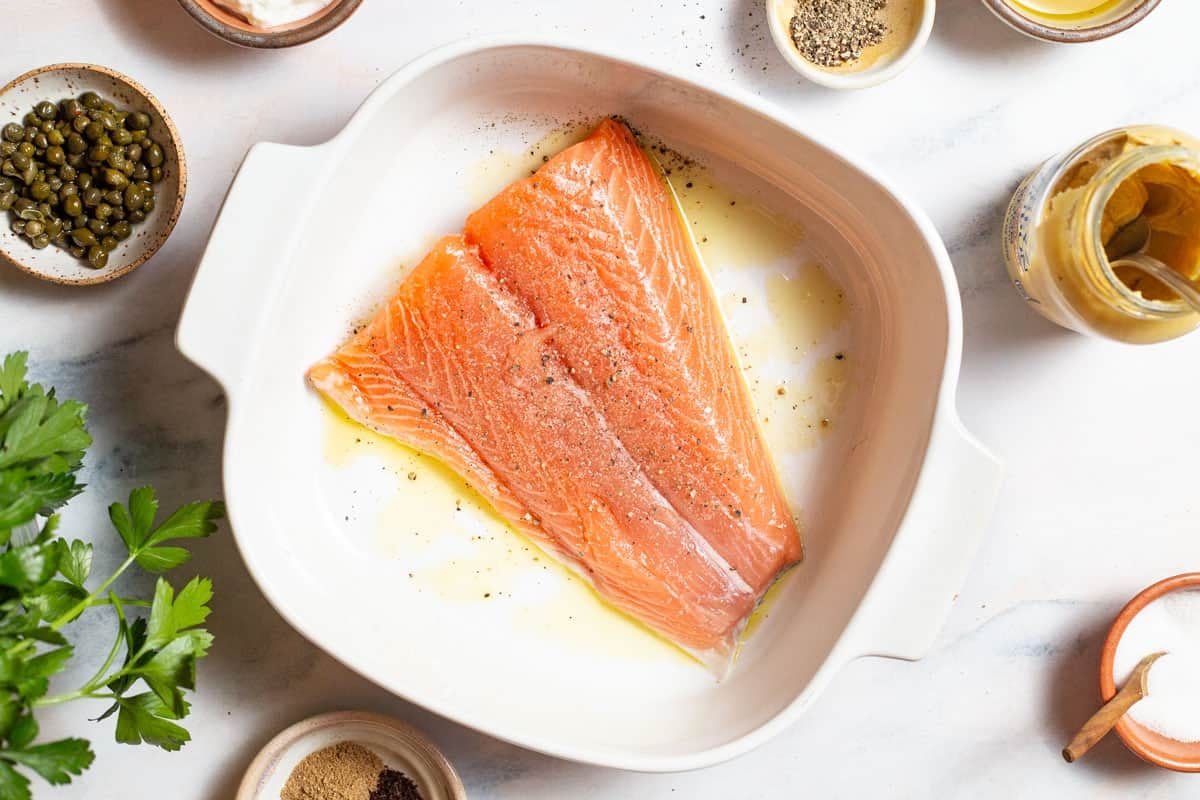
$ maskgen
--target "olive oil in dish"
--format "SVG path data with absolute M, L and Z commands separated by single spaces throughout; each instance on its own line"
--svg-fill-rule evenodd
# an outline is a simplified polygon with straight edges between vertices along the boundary
M 1017 10 L 1033 16 L 1048 18 L 1055 22 L 1083 22 L 1116 9 L 1123 4 L 1126 0 L 1009 0 L 1010 4 Z
M 732 330 L 735 345 L 761 425 L 775 459 L 794 477 L 836 431 L 853 364 L 846 297 L 806 242 L 802 226 L 725 187 L 703 165 L 667 163 L 668 178 Z M 575 653 L 615 656 L 641 663 L 677 662 L 688 656 L 600 600 L 588 586 L 517 533 L 458 477 L 434 460 L 357 425 L 330 407 L 328 411 L 326 461 L 349 467 L 362 459 L 382 464 L 391 474 L 393 496 L 376 503 L 369 516 L 375 521 L 367 548 L 403 564 L 408 586 L 458 605 L 473 605 L 507 618 L 513 626 Z M 495 150 L 477 164 L 468 182 L 469 195 L 480 203 L 500 188 L 540 167 L 544 156 L 585 135 L 590 125 L 558 128 L 518 152 Z M 769 611 L 773 590 L 753 617 L 747 629 L 753 631 Z

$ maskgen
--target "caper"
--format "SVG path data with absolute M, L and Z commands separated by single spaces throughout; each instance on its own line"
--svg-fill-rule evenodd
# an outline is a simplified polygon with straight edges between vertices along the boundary
M 77 183 L 80 188 L 81 189 L 85 190 L 92 186 L 94 178 L 90 172 L 81 172 L 77 179 Z
M 156 183 L 160 182 L 163 178 L 164 174 L 162 167 L 153 167 L 150 172 L 152 182 Z
M 123 194 L 120 190 L 112 189 L 104 192 L 104 199 L 109 205 L 120 207 L 123 202 Z
M 16 144 L 8 141 L 0 141 L 0 157 L 7 157 L 16 152 Z
M 92 231 L 85 227 L 76 229 L 71 232 L 71 239 L 79 246 L 89 246 L 97 244 L 97 239 Z
M 127 209 L 132 210 L 138 208 L 142 208 L 146 200 L 146 197 L 138 186 L 134 185 L 130 185 L 125 189 L 124 196 L 124 204 Z
M 93 162 L 98 163 L 105 162 L 109 157 L 111 153 L 110 147 L 102 144 L 95 144 L 88 149 L 88 159 Z
M 132 143 L 126 149 L 126 157 L 130 160 L 136 162 L 140 160 L 143 150 L 140 144 Z
M 83 248 L 78 246 L 69 246 L 68 250 L 74 258 L 83 258 L 87 251 Z
M 45 233 L 54 239 L 60 236 L 64 229 L 63 221 L 56 219 L 49 219 L 44 224 Z
M 67 158 L 67 164 L 77 169 L 82 168 L 86 166 L 86 156 L 83 154 L 70 154 Z
M 131 224 L 134 224 L 142 222 L 146 219 L 146 213 L 141 210 L 136 210 L 128 212 L 128 219 Z
M 126 212 L 124 208 L 118 206 L 113 208 L 110 220 L 115 221 L 120 221 L 126 219 Z
M 48 163 L 55 165 L 60 165 L 64 164 L 66 160 L 65 153 L 62 147 L 58 146 L 50 146 L 46 149 L 45 158 Z
M 29 237 L 33 237 L 40 236 L 45 230 L 45 225 L 39 221 L 30 221 L 26 223 L 24 231 L 25 235 Z
M 102 220 L 106 220 L 110 218 L 115 207 L 107 202 L 102 202 L 95 206 L 95 218 Z
M 133 112 L 128 119 L 128 129 L 135 131 L 146 131 L 151 125 L 151 119 L 149 115 L 143 112 Z
M 89 247 L 87 254 L 87 263 L 92 267 L 96 269 L 102 269 L 108 264 L 108 254 L 99 244 Z
M 32 144 L 28 142 L 23 142 L 17 145 L 17 153 L 30 157 L 35 156 L 36 150 Z
M 122 128 L 113 131 L 110 136 L 114 143 L 121 146 L 125 146 L 132 143 L 132 136 L 131 132 Z
M 17 198 L 17 195 L 12 190 L 0 192 L 0 211 L 6 211 L 10 209 Z
M 11 220 L 10 225 L 10 231 L 19 235 L 23 235 L 27 224 L 25 220 L 18 219 Z
M 104 178 L 106 183 L 114 188 L 121 189 L 128 185 L 128 179 L 122 172 L 108 167 L 104 172 Z
M 96 207 L 101 201 L 104 195 L 96 186 L 92 186 L 84 190 L 82 197 L 83 204 L 87 207 Z
M 12 143 L 16 143 L 22 141 L 24 137 L 24 130 L 22 126 L 16 123 L 8 123 L 3 127 L 2 136 L 4 140 Z
M 57 175 L 50 175 L 48 174 L 45 181 L 49 187 L 51 193 L 57 193 L 63 187 L 64 183 L 62 179 Z
M 133 164 L 133 169 L 129 172 L 129 177 L 136 181 L 149 181 L 152 172 L 142 163 Z
M 145 148 L 143 155 L 143 159 L 146 164 L 151 167 L 161 167 L 165 159 L 163 150 L 158 144 L 152 142 L 149 146 Z
M 18 150 L 11 158 L 12 165 L 17 169 L 23 171 L 29 168 L 32 163 L 30 156 Z
M 0 192 L 13 191 L 16 187 L 15 181 L 8 177 L 0 177 Z
M 41 120 L 32 110 L 31 112 L 26 113 L 22 119 L 23 125 L 27 128 L 39 125 Z
M 142 211 L 147 214 L 149 214 L 155 210 L 156 206 L 156 201 L 152 195 L 147 195 L 142 207 Z
M 37 150 L 45 150 L 49 145 L 48 139 L 45 133 L 38 133 L 33 137 L 32 143 Z
M 124 221 L 120 221 L 110 227 L 110 234 L 119 241 L 123 241 L 131 235 L 132 229 L 129 223 Z
M 119 168 L 124 175 L 128 178 L 131 178 L 137 166 L 132 162 L 127 160 L 122 162 Z
M 36 181 L 30 185 L 30 194 L 34 199 L 39 201 L 44 200 L 50 196 L 51 190 L 49 184 L 45 181 Z
M 109 230 L 109 224 L 103 220 L 99 219 L 91 219 L 86 226 L 96 237 L 101 237 L 107 234 Z
M 51 237 L 47 234 L 44 233 L 32 238 L 31 243 L 32 247 L 36 250 L 44 249 L 50 245 Z
M 93 142 L 98 141 L 105 133 L 105 129 L 99 122 L 91 121 L 85 126 L 83 133 L 86 139 Z
M 74 217 L 82 214 L 83 203 L 77 195 L 70 195 L 62 199 L 62 206 L 63 212 L 68 216 Z
M 71 119 L 80 114 L 84 113 L 84 107 L 77 99 L 68 99 L 60 102 L 61 116 L 65 119 Z
M 53 120 L 57 113 L 55 103 L 48 101 L 42 101 L 35 106 L 35 111 L 38 117 L 44 120 Z
M 69 164 L 65 164 L 59 167 L 59 175 L 65 181 L 71 181 L 75 180 L 78 174 L 77 169 Z
M 80 94 L 79 101 L 83 107 L 89 109 L 94 109 L 99 107 L 102 102 L 98 94 L 92 91 L 88 91 Z
M 82 154 L 89 148 L 84 138 L 77 133 L 73 132 L 67 136 L 65 145 L 68 152 L 72 154 Z
M 74 217 L 71 221 L 71 228 L 85 228 L 89 218 L 86 214 L 81 214 Z
M 72 120 L 71 127 L 76 133 L 83 134 L 91 123 L 91 120 L 85 115 L 79 115 Z
M 110 235 L 102 238 L 99 245 L 107 252 L 115 250 L 119 243 L 115 237 Z
M 65 142 L 65 135 L 59 130 L 55 129 L 46 134 L 47 139 L 49 144 L 55 146 L 62 146 Z

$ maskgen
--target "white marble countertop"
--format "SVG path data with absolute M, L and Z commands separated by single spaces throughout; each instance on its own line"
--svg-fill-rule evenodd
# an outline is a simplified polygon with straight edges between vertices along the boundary
M 4 3 L 2 78 L 54 61 L 91 61 L 119 68 L 144 82 L 169 107 L 185 138 L 193 183 L 179 228 L 150 266 L 110 286 L 81 290 L 53 287 L 0 267 L 0 351 L 30 348 L 37 377 L 89 402 L 95 443 L 88 461 L 89 492 L 70 506 L 64 529 L 107 543 L 102 507 L 134 486 L 153 481 L 170 502 L 218 495 L 225 406 L 219 388 L 173 350 L 173 330 L 195 265 L 224 191 L 247 147 L 258 140 L 312 145 L 336 133 L 365 94 L 393 70 L 434 45 L 486 31 L 557 34 L 628 50 L 718 85 L 734 82 L 764 97 L 805 126 L 859 153 L 923 202 L 948 244 L 961 284 L 967 332 L 959 406 L 968 427 L 1007 461 L 1010 473 L 994 523 L 936 650 L 920 664 L 865 659 L 848 667 L 801 721 L 771 743 L 732 763 L 689 775 L 645 776 L 583 767 L 525 752 L 442 721 L 373 687 L 301 639 L 268 606 L 249 579 L 227 532 L 200 545 L 195 569 L 216 578 L 215 651 L 202 665 L 190 745 L 177 755 L 113 744 L 110 722 L 90 726 L 98 762 L 71 787 L 36 792 L 47 799 L 229 798 L 257 747 L 284 725 L 319 711 L 361 707 L 393 713 L 430 731 L 457 765 L 474 799 L 651 798 L 932 797 L 1191 798 L 1197 780 L 1146 767 L 1110 740 L 1085 762 L 1069 767 L 1057 756 L 1063 741 L 1096 701 L 1096 667 L 1103 630 L 1125 600 L 1153 580 L 1200 566 L 1195 454 L 1200 441 L 1200 337 L 1148 349 L 1122 347 L 1061 332 L 1025 308 L 1006 280 L 998 243 L 1001 212 L 1018 180 L 1039 161 L 1108 127 L 1153 120 L 1200 132 L 1199 3 L 1168 2 L 1136 29 L 1113 40 L 1080 47 L 1049 46 L 1024 39 L 999 23 L 975 0 L 944 1 L 927 52 L 913 68 L 890 84 L 858 94 L 835 94 L 804 82 L 788 70 L 767 37 L 760 0 L 608 0 L 589 4 L 531 0 L 371 0 L 334 36 L 290 52 L 245 52 L 207 36 L 170 0 L 42 0 Z M 66 706 L 43 717 L 44 736 L 79 734 L 91 709 Z M 76 633 L 85 650 L 107 645 L 107 621 L 101 616 Z M 109 546 L 97 558 L 107 564 L 117 556 Z

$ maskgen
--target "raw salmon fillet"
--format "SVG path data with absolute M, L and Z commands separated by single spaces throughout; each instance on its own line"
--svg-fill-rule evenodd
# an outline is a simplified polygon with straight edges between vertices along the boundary
M 757 596 L 713 550 L 704 537 L 667 502 L 609 428 L 589 394 L 574 382 L 554 348 L 552 331 L 540 327 L 522 300 L 505 291 L 474 248 L 457 236 L 441 240 L 371 323 L 335 355 L 313 368 L 311 380 L 364 423 L 430 452 L 460 471 L 510 520 L 590 580 L 602 597 L 694 653 L 726 657 L 739 624 L 754 608 Z
M 485 261 L 507 288 L 528 300 L 540 324 L 554 330 L 555 345 L 577 381 L 592 396 L 614 432 L 665 497 L 689 520 L 756 591 L 766 590 L 781 570 L 802 558 L 801 541 L 754 416 L 754 410 L 717 303 L 664 181 L 624 124 L 607 119 L 588 139 L 560 153 L 530 177 L 510 186 L 466 221 L 466 237 L 479 245 Z
M 736 638 L 762 594 L 782 571 L 802 557 L 800 538 L 765 445 L 720 310 L 666 185 L 623 123 L 608 120 L 585 140 L 550 159 L 534 176 L 514 183 L 467 220 L 464 235 L 441 240 L 368 326 L 309 372 L 310 381 L 359 422 L 444 461 L 475 487 L 506 520 L 589 581 L 605 599 L 723 673 L 730 663 Z

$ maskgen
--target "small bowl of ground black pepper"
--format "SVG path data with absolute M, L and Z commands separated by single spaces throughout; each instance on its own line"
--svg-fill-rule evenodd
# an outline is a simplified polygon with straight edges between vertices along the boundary
M 814 82 L 835 89 L 860 89 L 878 85 L 898 75 L 916 59 L 928 41 L 936 14 L 936 0 L 766 0 L 767 14 L 773 40 L 786 61 L 797 71 Z
M 423 734 L 402 722 L 368 712 L 338 712 L 317 716 L 289 727 L 269 742 L 249 766 L 235 800 L 466 800 L 465 788 L 449 762 Z

